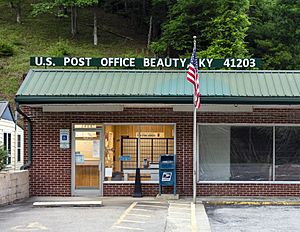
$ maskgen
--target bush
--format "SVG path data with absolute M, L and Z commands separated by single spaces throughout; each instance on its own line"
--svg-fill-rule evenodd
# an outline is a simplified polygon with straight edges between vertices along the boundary
M 12 56 L 14 52 L 13 49 L 13 47 L 5 42 L 4 41 L 0 41 L 0 57 L 5 57 Z
M 6 166 L 7 153 L 6 152 L 3 147 L 0 147 L 0 171 L 4 169 Z
M 67 56 L 71 56 L 73 52 L 73 50 L 70 44 L 67 40 L 59 39 L 59 40 L 55 45 L 51 46 L 49 51 L 49 55 L 57 57 Z

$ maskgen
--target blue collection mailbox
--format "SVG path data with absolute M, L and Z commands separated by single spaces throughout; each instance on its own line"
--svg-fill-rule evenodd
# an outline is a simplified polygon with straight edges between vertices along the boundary
M 165 186 L 173 186 L 173 191 L 175 196 L 176 194 L 176 155 L 160 155 L 159 166 L 159 194 L 163 193 L 162 192 L 162 187 Z

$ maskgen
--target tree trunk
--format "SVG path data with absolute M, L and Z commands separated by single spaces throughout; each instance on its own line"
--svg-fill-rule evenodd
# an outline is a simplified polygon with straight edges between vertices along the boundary
M 127 0 L 124 0 L 124 10 L 127 14 L 128 10 L 128 7 Z
M 148 39 L 147 44 L 147 48 L 149 49 L 151 41 L 152 31 L 152 15 L 151 15 L 149 23 Z
M 97 7 L 95 6 L 93 7 L 94 21 L 94 31 L 93 29 L 94 44 L 95 46 L 98 45 L 98 41 L 97 28 Z
M 71 6 L 71 32 L 73 37 L 75 37 L 78 32 L 77 27 L 77 8 L 75 6 Z
M 17 3 L 16 11 L 16 15 L 17 19 L 16 17 L 17 23 L 19 23 L 20 25 L 21 21 L 21 4 L 19 0 Z
M 74 8 L 75 7 L 71 6 L 71 33 L 73 37 L 75 36 L 74 23 Z
M 75 35 L 78 34 L 78 14 L 77 7 L 75 7 L 74 10 L 75 10 L 74 15 L 74 23 Z

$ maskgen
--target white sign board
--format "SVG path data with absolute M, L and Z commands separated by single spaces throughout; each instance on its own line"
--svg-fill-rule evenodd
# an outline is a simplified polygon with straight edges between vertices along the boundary
M 112 168 L 105 168 L 105 177 L 112 177 Z
M 70 130 L 68 129 L 60 129 L 60 148 L 65 149 L 71 148 L 70 147 Z

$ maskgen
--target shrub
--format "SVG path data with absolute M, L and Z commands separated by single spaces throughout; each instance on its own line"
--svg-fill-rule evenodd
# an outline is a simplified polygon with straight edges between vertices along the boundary
M 4 169 L 6 166 L 7 153 L 6 152 L 3 147 L 0 147 L 0 171 Z
M 70 44 L 67 40 L 59 39 L 59 41 L 54 45 L 50 47 L 49 54 L 52 56 L 58 57 L 67 56 L 71 56 L 73 52 L 73 50 Z
M 1 41 L 0 42 L 0 57 L 5 57 L 12 56 L 14 52 L 13 49 L 13 47 L 9 44 L 5 43 L 7 42 Z

